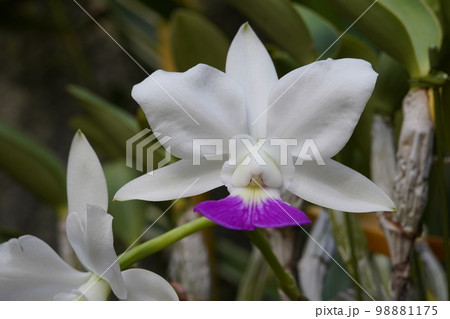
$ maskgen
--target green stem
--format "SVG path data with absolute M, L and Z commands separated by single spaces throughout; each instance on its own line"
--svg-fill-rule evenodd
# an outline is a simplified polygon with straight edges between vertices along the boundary
M 439 180 L 439 185 L 441 201 L 441 217 L 443 228 L 443 243 L 445 267 L 447 275 L 447 288 L 450 292 L 450 260 L 449 241 L 448 218 L 448 210 L 446 194 L 446 189 L 444 159 L 443 151 L 444 149 L 443 122 L 442 124 L 443 115 L 441 99 L 441 96 L 438 88 L 433 88 L 434 98 L 435 119 L 436 121 L 435 125 L 437 153 L 438 157 L 438 169 L 440 172 L 438 180 Z
M 272 269 L 279 283 L 280 287 L 287 296 L 292 300 L 305 300 L 305 298 L 300 292 L 293 277 L 284 269 L 273 252 L 268 242 L 259 229 L 253 231 L 249 231 L 245 232 L 252 242 L 261 252 Z
M 352 216 L 348 213 L 344 213 L 345 222 L 346 224 L 347 232 L 351 254 L 351 263 L 353 267 L 353 272 L 354 280 L 358 283 L 360 283 L 360 280 L 358 264 L 358 260 L 356 256 L 355 247 L 355 242 L 352 224 L 352 219 L 351 221 Z M 354 285 L 358 300 L 361 301 L 363 300 L 363 296 L 361 286 L 355 283 Z
M 183 238 L 196 232 L 215 225 L 212 221 L 204 217 L 201 217 L 171 230 L 157 237 L 147 241 L 125 252 L 119 256 L 118 260 L 122 270 L 131 267 L 135 263 L 157 252 Z

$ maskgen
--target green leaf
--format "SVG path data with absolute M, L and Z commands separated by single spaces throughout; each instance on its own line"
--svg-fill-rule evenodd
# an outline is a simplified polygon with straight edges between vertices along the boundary
M 351 277 L 358 282 L 363 289 L 355 284 L 355 289 L 360 289 L 361 297 L 366 300 L 371 300 L 370 296 L 367 295 L 366 291 L 373 297 L 379 300 L 381 296 L 380 288 L 377 284 L 373 269 L 374 267 L 369 258 L 369 251 L 365 235 L 357 219 L 353 214 L 336 211 L 330 212 L 330 219 L 332 226 L 334 236 L 339 253 Z
M 264 32 L 273 42 L 286 51 L 302 65 L 313 62 L 317 56 L 314 46 L 313 39 L 305 23 L 289 1 L 285 0 L 225 0 L 249 19 L 251 23 Z
M 178 9 L 171 17 L 169 24 L 170 40 L 173 58 L 178 71 L 185 71 L 199 63 L 203 63 L 214 67 L 221 70 L 225 69 L 226 56 L 229 46 L 229 41 L 220 29 L 206 18 L 193 10 L 185 9 Z
M 270 269 L 266 261 L 261 253 L 258 249 L 253 248 L 250 257 L 246 270 L 240 282 L 237 295 L 237 300 L 244 301 L 249 301 L 262 300 L 267 283 L 269 279 Z
M 442 40 L 442 32 L 441 27 L 437 18 L 429 7 L 420 0 L 397 1 L 389 0 L 380 0 L 374 3 L 373 0 L 336 0 L 331 2 L 340 9 L 353 21 L 361 17 L 358 21 L 356 25 L 367 37 L 383 50 L 405 66 L 409 73 L 412 77 L 423 76 L 428 74 L 430 68 L 428 54 L 429 47 L 433 45 L 440 47 Z M 366 11 L 368 12 L 361 16 Z
M 295 9 L 301 17 L 309 30 L 314 42 L 316 52 L 321 55 L 321 59 L 325 59 L 331 57 L 335 57 L 338 51 L 340 46 L 340 42 L 335 41 L 339 38 L 339 32 L 331 23 L 321 16 L 314 11 L 305 6 L 297 4 L 293 4 Z
M 396 61 L 389 56 L 382 53 L 379 57 L 378 62 L 374 67 L 379 74 L 375 88 L 371 99 L 369 102 L 369 107 L 373 108 L 376 112 L 381 113 L 388 116 L 392 115 L 393 111 L 401 107 L 401 103 L 409 88 L 408 83 L 408 75 L 405 69 Z
M 340 30 L 345 30 L 348 26 L 348 22 L 336 8 L 332 5 L 330 0 L 298 0 L 295 2 L 301 2 L 301 4 L 308 7 L 318 14 L 325 18 L 326 20 L 330 22 Z
M 110 203 L 108 209 L 108 213 L 114 217 L 113 228 L 114 233 L 127 248 L 134 243 L 143 233 L 145 226 L 145 214 L 146 203 L 142 201 L 111 202 L 114 195 L 118 190 L 122 186 L 133 179 L 141 175 L 140 172 L 126 166 L 124 161 L 119 161 L 104 165 L 104 170 L 108 188 L 108 193 L 110 198 Z
M 56 156 L 51 151 L 17 130 L 0 121 L 0 148 L 2 151 L 0 158 L 0 167 L 8 173 L 31 192 L 60 212 L 66 206 L 66 193 L 65 170 L 63 166 Z
M 301 67 L 301 66 L 290 54 L 285 51 L 281 50 L 276 47 L 271 46 L 267 46 L 269 51 L 277 72 L 278 77 L 280 78 L 291 71 L 297 68 Z
M 337 57 L 340 58 L 356 58 L 365 60 L 369 62 L 373 65 L 377 64 L 378 58 L 378 54 L 370 45 L 356 37 L 347 33 L 342 36 L 339 41 L 341 43 Z
M 442 91 L 442 112 L 441 116 L 444 122 L 450 118 L 450 82 L 448 82 L 443 86 Z M 446 149 L 444 151 L 447 156 L 450 152 L 450 124 L 449 126 L 447 122 L 447 125 L 442 126 L 441 129 L 444 130 L 443 136 L 444 144 Z
M 98 127 L 101 130 L 106 134 L 109 143 L 115 146 L 119 154 L 125 157 L 126 141 L 140 131 L 138 124 L 133 116 L 116 106 L 88 90 L 80 87 L 71 85 L 68 88 L 69 93 L 73 95 L 76 99 L 80 101 L 82 106 L 89 116 Z
M 443 18 L 445 28 L 445 32 L 448 39 L 450 36 L 450 1 L 446 0 L 441 0 L 441 10 Z
M 145 62 L 149 66 L 154 69 L 160 68 L 162 63 L 160 53 L 160 32 L 161 26 L 164 21 L 160 14 L 141 2 L 136 0 L 115 0 L 110 3 L 121 22 L 121 30 L 126 36 L 126 38 L 130 43 L 126 46 L 131 48 L 134 56 Z

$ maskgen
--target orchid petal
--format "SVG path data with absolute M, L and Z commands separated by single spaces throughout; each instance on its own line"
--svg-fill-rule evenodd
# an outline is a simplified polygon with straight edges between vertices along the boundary
M 194 211 L 199 213 L 216 223 L 222 226 L 233 229 L 242 230 L 253 230 L 256 228 L 273 228 L 291 226 L 296 226 L 304 224 L 310 224 L 311 222 L 305 214 L 299 210 L 287 204 L 278 197 L 270 196 L 262 189 L 255 190 L 246 189 L 238 195 L 233 194 L 223 199 L 216 201 L 207 201 L 199 203 L 194 207 Z M 243 192 L 260 193 L 250 195 L 254 198 L 247 199 Z
M 142 269 L 130 269 L 123 272 L 122 273 L 128 292 L 127 300 L 136 301 L 178 301 L 179 299 L 176 292 L 166 280 L 160 276 L 150 271 Z
M 298 145 L 293 153 L 297 156 L 306 139 L 312 139 L 323 158 L 329 158 L 338 153 L 348 141 L 374 88 L 377 76 L 368 62 L 357 59 L 347 59 L 333 60 L 329 59 L 325 61 L 319 61 L 297 69 L 282 77 L 270 93 L 270 107 L 268 111 L 268 134 L 273 137 L 286 138 L 297 138 Z
M 247 23 L 242 25 L 232 42 L 227 56 L 226 67 L 226 73 L 232 77 L 244 90 L 247 105 L 250 134 L 257 139 L 266 137 L 267 116 L 266 111 L 268 104 L 268 99 L 270 91 L 276 83 L 278 79 L 274 65 L 267 51 L 262 43 L 249 25 Z M 244 135 L 245 131 L 236 132 Z
M 68 204 L 69 212 L 84 212 L 87 204 L 96 205 L 106 210 L 108 205 L 108 198 L 106 182 L 101 165 L 95 153 L 83 133 L 78 130 L 73 139 L 68 159 L 67 182 Z
M 7 242 L 0 245 L 0 300 L 53 300 L 54 296 L 63 292 L 70 292 L 89 280 L 91 274 L 77 271 L 65 262 L 43 241 L 33 236 L 27 235 L 16 239 L 12 239 Z
M 155 72 L 142 82 L 133 87 L 132 96 L 141 106 L 153 131 L 162 134 L 157 138 L 170 137 L 170 140 L 163 142 L 163 146 L 173 155 L 180 158 L 193 158 L 193 139 L 226 139 L 240 133 L 247 132 L 247 119 L 243 91 L 231 78 L 222 72 L 207 65 L 200 64 L 183 73 L 167 72 L 160 70 Z M 210 147 L 204 147 L 205 151 L 214 150 Z
M 198 165 L 193 165 L 192 160 L 181 160 L 175 163 L 154 171 L 150 174 L 146 174 L 133 180 L 122 187 L 115 195 L 114 200 L 119 201 L 134 199 L 153 201 L 160 201 L 169 200 L 197 195 L 218 187 L 223 185 L 220 178 L 221 167 L 223 166 L 223 161 L 215 160 L 207 161 L 203 161 Z
M 81 263 L 88 269 L 109 283 L 114 293 L 120 298 L 126 298 L 126 289 L 121 274 L 113 244 L 112 221 L 112 216 L 108 214 L 100 207 L 91 205 L 87 205 L 86 212 L 83 213 L 75 212 L 70 213 L 66 222 L 67 234 L 69 241 Z M 88 294 L 82 290 L 83 295 Z
M 317 163 L 312 161 L 306 161 L 300 166 L 296 166 L 295 176 L 288 189 L 293 193 L 302 198 L 312 203 L 325 207 L 337 210 L 351 212 L 395 211 L 395 206 L 391 199 L 377 186 L 371 181 L 359 173 L 333 160 L 325 160 L 325 165 L 317 165 Z

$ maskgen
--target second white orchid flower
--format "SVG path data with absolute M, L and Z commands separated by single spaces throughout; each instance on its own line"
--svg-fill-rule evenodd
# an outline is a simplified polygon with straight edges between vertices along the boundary
M 78 132 L 73 139 L 68 162 L 67 184 L 69 213 L 66 223 L 66 227 L 68 239 L 80 262 L 87 271 L 81 272 L 71 267 L 56 254 L 51 247 L 38 238 L 28 235 L 0 244 L 0 300 L 106 300 L 111 290 L 120 300 L 178 300 L 177 294 L 167 281 L 155 273 L 142 269 L 131 269 L 121 272 L 113 245 L 112 216 L 107 213 L 108 197 L 105 179 L 101 165 L 95 153 L 82 133 Z

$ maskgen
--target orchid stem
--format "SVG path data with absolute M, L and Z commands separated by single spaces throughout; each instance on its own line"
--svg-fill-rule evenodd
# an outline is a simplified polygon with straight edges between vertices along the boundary
M 118 261 L 122 270 L 130 267 L 135 263 L 159 251 L 183 238 L 201 230 L 216 225 L 211 221 L 205 217 L 201 217 L 196 219 L 171 230 L 157 237 L 147 241 L 125 252 L 119 256 Z
M 253 231 L 249 231 L 245 232 L 252 242 L 261 252 L 272 269 L 279 283 L 280 287 L 287 296 L 292 300 L 305 300 L 305 298 L 300 292 L 293 277 L 284 269 L 273 252 L 268 242 L 260 230 L 257 229 Z

